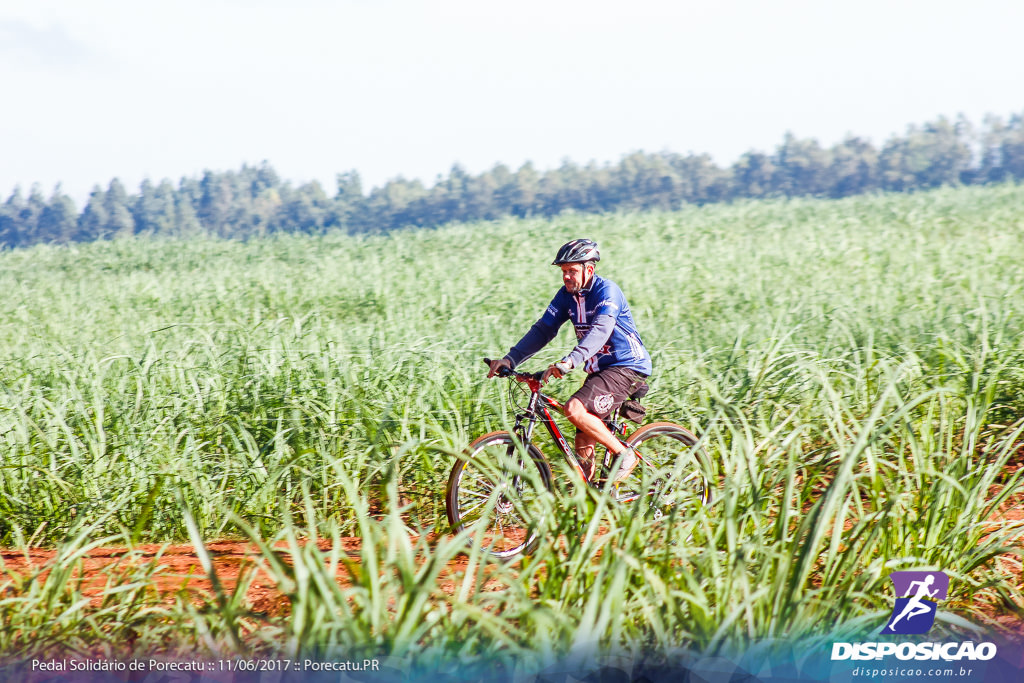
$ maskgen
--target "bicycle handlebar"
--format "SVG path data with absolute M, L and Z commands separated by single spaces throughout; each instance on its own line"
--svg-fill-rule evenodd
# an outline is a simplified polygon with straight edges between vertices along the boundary
M 496 374 L 498 376 L 503 378 L 514 377 L 523 381 L 530 380 L 539 381 L 543 375 L 543 372 L 531 373 L 520 373 L 508 368 L 502 367 Z M 483 361 L 489 366 L 491 365 L 492 359 L 484 357 Z
M 543 372 L 529 373 L 520 373 L 508 368 L 502 367 L 496 375 L 500 377 L 507 378 L 513 378 L 528 385 L 531 392 L 538 394 L 543 402 L 547 405 L 564 414 L 564 406 L 558 401 L 541 393 Z M 489 366 L 492 361 L 488 358 L 483 358 L 484 362 Z

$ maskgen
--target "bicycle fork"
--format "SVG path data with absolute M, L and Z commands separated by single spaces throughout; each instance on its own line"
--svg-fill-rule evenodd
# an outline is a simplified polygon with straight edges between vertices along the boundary
M 506 480 L 511 473 L 511 488 L 515 496 L 521 498 L 525 489 L 525 484 L 522 473 L 526 470 L 526 463 L 524 459 L 523 450 L 530 441 L 534 423 L 532 419 L 525 427 L 522 423 L 524 415 L 517 415 L 515 424 L 512 431 L 512 435 L 521 442 L 522 448 L 517 448 L 515 442 L 509 445 L 506 451 Z M 496 505 L 497 511 L 505 514 L 513 512 L 513 503 L 509 496 L 502 494 Z M 507 470 L 514 462 L 516 467 L 514 472 L 510 473 Z

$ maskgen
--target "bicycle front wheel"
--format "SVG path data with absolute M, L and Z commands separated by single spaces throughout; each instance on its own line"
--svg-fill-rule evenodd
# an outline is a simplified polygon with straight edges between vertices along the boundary
M 511 558 L 532 549 L 538 541 L 542 507 L 539 499 L 551 490 L 550 468 L 537 447 L 530 444 L 525 446 L 508 431 L 488 433 L 474 440 L 452 468 L 446 490 L 446 512 L 453 531 L 458 532 L 466 528 L 471 529 L 486 551 L 499 558 Z
M 668 514 L 685 516 L 710 503 L 712 494 L 710 482 L 712 473 L 710 460 L 694 434 L 676 424 L 665 422 L 655 422 L 640 428 L 627 439 L 627 444 L 634 447 L 641 460 L 640 465 L 619 486 L 618 498 L 628 501 L 643 498 L 649 502 L 650 509 L 656 519 Z

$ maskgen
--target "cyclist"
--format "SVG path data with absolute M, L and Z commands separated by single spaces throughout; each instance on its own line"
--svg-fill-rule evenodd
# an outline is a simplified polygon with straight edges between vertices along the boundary
M 631 448 L 624 448 L 603 422 L 628 398 L 643 396 L 647 387 L 645 380 L 652 372 L 651 359 L 638 334 L 628 305 L 620 288 L 613 282 L 595 274 L 595 265 L 600 259 L 597 242 L 587 239 L 575 239 L 560 247 L 553 264 L 561 267 L 563 287 L 557 292 L 544 314 L 502 359 L 491 361 L 488 377 L 493 377 L 502 367 L 512 369 L 539 351 L 555 337 L 560 326 L 568 319 L 573 323 L 578 343 L 570 353 L 543 371 L 542 383 L 553 377 L 560 378 L 582 364 L 588 375 L 583 385 L 565 404 L 565 415 L 576 428 L 575 447 L 588 479 L 592 478 L 595 469 L 594 456 L 595 445 L 599 443 L 616 456 L 618 469 L 612 481 L 624 480 L 636 466 L 638 459 Z

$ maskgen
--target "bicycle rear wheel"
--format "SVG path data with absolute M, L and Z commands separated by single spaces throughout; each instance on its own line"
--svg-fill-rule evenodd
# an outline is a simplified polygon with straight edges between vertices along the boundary
M 471 529 L 486 551 L 499 558 L 511 558 L 532 549 L 539 539 L 538 527 L 541 520 L 540 498 L 551 489 L 551 472 L 539 449 L 531 444 L 524 447 L 510 432 L 502 431 L 484 435 L 473 441 L 452 468 L 446 490 L 446 512 L 453 531 L 458 532 L 466 528 Z
M 640 428 L 627 439 L 627 444 L 636 448 L 642 462 L 618 487 L 617 498 L 623 502 L 643 498 L 648 501 L 651 512 L 656 519 L 669 514 L 685 516 L 710 503 L 712 495 L 710 486 L 711 462 L 695 435 L 676 424 L 665 422 L 655 422 Z

